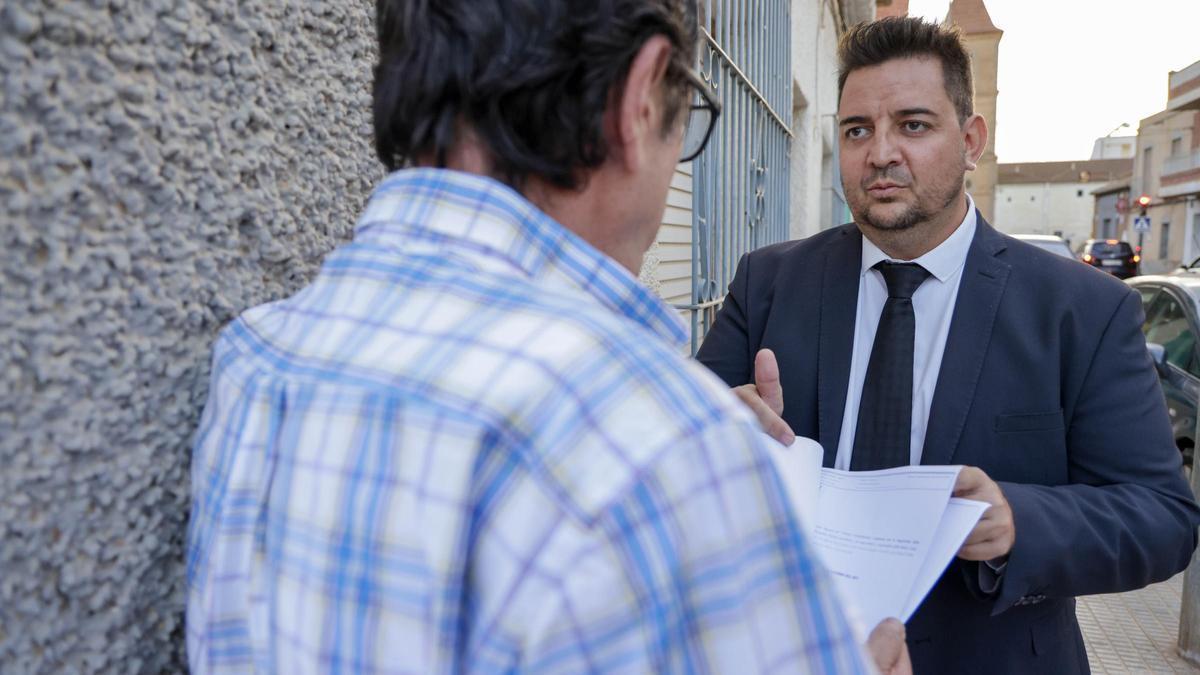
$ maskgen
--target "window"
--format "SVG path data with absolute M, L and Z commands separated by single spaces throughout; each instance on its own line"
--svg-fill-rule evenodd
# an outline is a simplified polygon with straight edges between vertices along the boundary
M 1200 376 L 1200 369 L 1194 357 L 1195 343 L 1195 336 L 1190 327 L 1187 315 L 1182 305 L 1172 293 L 1162 292 L 1154 301 L 1148 312 L 1148 317 L 1144 326 L 1146 341 L 1162 345 L 1165 349 L 1167 362 L 1194 375 Z
M 1159 259 L 1163 260 L 1168 258 L 1169 250 L 1169 244 L 1170 222 L 1162 222 L 1159 245 Z
M 1133 250 L 1129 242 L 1119 241 L 1110 244 L 1106 241 L 1093 241 L 1088 248 L 1088 252 L 1093 255 L 1107 257 L 1112 257 L 1133 256 Z
M 1153 147 L 1146 147 L 1143 152 L 1142 171 L 1142 185 L 1147 186 L 1149 182 L 1149 178 L 1151 174 L 1151 170 L 1153 154 Z M 1144 190 L 1148 192 L 1150 190 Z
M 742 254 L 759 247 L 786 240 L 789 234 L 789 199 L 792 114 L 796 109 L 791 77 L 781 77 L 773 64 L 791 64 L 791 29 L 787 18 L 790 4 L 782 0 L 754 3 L 756 21 L 749 21 L 744 0 L 709 0 L 701 4 L 702 12 L 698 71 L 720 94 L 725 112 L 719 118 L 706 149 L 692 164 L 692 302 L 674 306 L 688 313 L 692 332 L 691 353 L 695 352 L 713 320 Z M 833 181 L 825 228 L 846 222 L 836 154 L 829 154 L 827 173 Z
M 1149 326 L 1150 309 L 1153 301 L 1159 293 L 1159 288 L 1155 286 L 1144 285 L 1140 285 L 1135 288 L 1141 298 L 1146 319 L 1143 325 L 1143 332 L 1147 333 Z
M 1177 137 L 1171 140 L 1171 157 L 1177 157 L 1182 155 L 1182 137 Z

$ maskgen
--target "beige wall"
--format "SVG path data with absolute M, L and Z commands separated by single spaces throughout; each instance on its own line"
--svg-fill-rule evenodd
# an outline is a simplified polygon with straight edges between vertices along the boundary
M 806 237 L 847 221 L 834 207 L 835 145 L 837 141 L 835 118 L 838 106 L 836 48 L 839 37 L 836 20 L 830 3 L 813 0 L 792 2 L 792 59 L 793 107 L 790 179 L 790 237 L 796 239 Z
M 1152 230 L 1142 239 L 1142 273 L 1156 273 L 1168 271 L 1179 265 L 1183 259 L 1186 224 L 1187 220 L 1187 205 L 1184 200 L 1153 206 L 1147 210 L 1152 222 Z M 1162 245 L 1164 237 L 1164 225 L 1169 225 L 1166 235 L 1167 243 L 1165 254 Z M 1128 240 L 1133 243 L 1138 243 L 1137 233 L 1130 233 Z
M 1196 235 L 1192 227 L 1192 214 L 1186 197 L 1162 197 L 1163 165 L 1170 160 L 1192 152 L 1195 140 L 1200 140 L 1195 133 L 1196 116 L 1192 111 L 1178 112 L 1164 111 L 1142 120 L 1139 126 L 1133 176 L 1131 183 L 1131 202 L 1144 193 L 1153 199 L 1152 206 L 1146 211 L 1152 222 L 1152 229 L 1143 239 L 1143 271 L 1149 273 L 1168 270 L 1179 264 L 1186 257 L 1195 256 L 1200 248 L 1194 240 Z M 1137 244 L 1138 234 L 1132 231 L 1132 218 L 1123 238 Z M 1167 235 L 1168 246 L 1164 252 L 1161 247 L 1164 223 L 1169 223 Z
M 995 139 L 997 134 L 996 117 L 998 49 L 1001 32 L 965 36 L 965 42 L 972 59 L 972 73 L 975 91 L 974 100 L 975 111 L 986 119 L 989 132 L 987 145 L 976 170 L 967 174 L 968 189 L 984 217 L 990 222 L 995 220 L 995 195 L 998 171 L 995 150 Z
M 666 302 L 673 305 L 687 305 L 691 303 L 692 251 L 692 163 L 678 165 L 671 182 L 661 227 L 656 240 L 644 257 L 642 268 L 639 275 L 640 280 L 659 295 Z M 679 310 L 680 317 L 689 325 L 692 317 L 688 310 Z M 690 345 L 686 348 L 690 354 Z
M 1060 233 L 1074 247 L 1091 236 L 1094 198 L 1090 191 L 1097 187 L 1097 183 L 1035 183 L 1031 184 L 1004 184 L 996 187 L 995 217 L 991 224 L 1004 233 L 1051 234 Z
M 679 164 L 672 179 L 662 223 L 657 240 L 646 256 L 640 277 L 665 300 L 673 304 L 687 304 L 691 302 L 692 218 L 692 164 Z

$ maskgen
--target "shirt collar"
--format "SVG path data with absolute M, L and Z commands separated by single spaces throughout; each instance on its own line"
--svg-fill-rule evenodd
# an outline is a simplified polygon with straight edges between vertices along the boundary
M 405 248 L 412 239 L 433 240 L 467 248 L 528 278 L 574 287 L 595 299 L 603 306 L 638 323 L 679 347 L 688 337 L 683 321 L 671 308 L 626 269 L 543 212 L 510 187 L 480 175 L 442 169 L 419 168 L 401 170 L 388 175 L 372 194 L 355 229 L 355 242 Z
M 977 219 L 975 206 L 972 197 L 967 193 L 967 212 L 963 221 L 948 238 L 932 250 L 912 261 L 898 261 L 918 263 L 933 276 L 943 283 L 950 279 L 965 263 L 976 228 Z M 878 263 L 886 260 L 895 261 L 864 236 L 862 240 L 862 265 L 859 276 L 864 276 Z

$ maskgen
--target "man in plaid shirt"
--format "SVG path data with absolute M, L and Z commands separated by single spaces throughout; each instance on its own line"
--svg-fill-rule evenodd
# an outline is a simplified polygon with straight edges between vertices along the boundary
M 315 282 L 291 298 L 251 309 L 225 330 L 215 348 L 210 396 L 194 446 L 192 517 L 188 541 L 187 651 L 195 672 L 866 672 L 870 668 L 841 611 L 827 574 L 815 563 L 768 458 L 756 422 L 717 379 L 680 354 L 685 333 L 675 313 L 635 279 L 644 252 L 654 240 L 674 166 L 702 151 L 720 105 L 690 67 L 697 39 L 694 0 L 381 0 L 378 4 L 380 55 L 374 86 L 376 147 L 391 174 L 375 189 L 352 240 L 329 256 Z M 906 669 L 902 626 L 889 621 L 873 634 L 871 652 L 884 671 Z

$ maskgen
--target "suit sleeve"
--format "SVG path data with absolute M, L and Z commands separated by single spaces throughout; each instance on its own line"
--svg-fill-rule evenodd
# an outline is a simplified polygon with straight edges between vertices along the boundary
M 750 254 L 742 255 L 722 306 L 696 355 L 697 359 L 731 387 L 735 387 L 752 382 L 755 347 L 750 344 L 749 318 L 747 308 L 750 303 L 749 294 Z
M 1067 430 L 1069 485 L 1058 486 L 1000 483 L 1013 511 L 1016 539 L 993 610 L 996 615 L 1022 600 L 1036 602 L 1042 597 L 1065 597 L 1130 590 L 1169 578 L 1186 567 L 1196 545 L 1200 511 L 1181 471 L 1181 455 L 1175 446 L 1159 380 L 1148 356 L 1140 327 L 1144 317 L 1138 296 L 1130 290 L 1118 305 L 1098 343 Z

